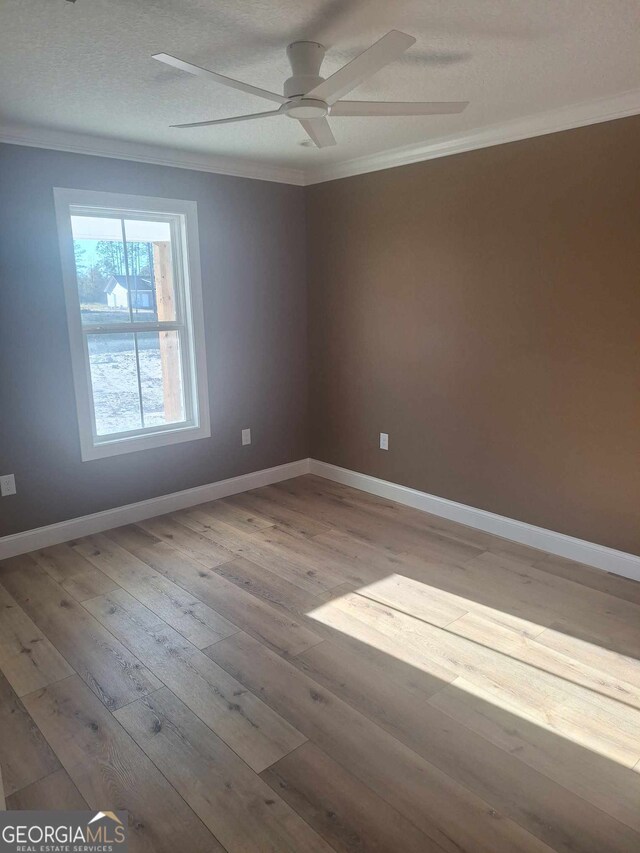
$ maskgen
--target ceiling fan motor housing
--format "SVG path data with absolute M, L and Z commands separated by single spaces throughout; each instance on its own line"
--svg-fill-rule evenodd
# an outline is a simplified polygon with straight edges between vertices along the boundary
M 307 41 L 299 41 L 291 44 L 287 47 L 287 54 L 292 70 L 292 76 L 285 81 L 283 92 L 284 96 L 290 98 L 303 96 L 325 80 L 318 74 L 325 55 L 325 47 L 319 43 Z

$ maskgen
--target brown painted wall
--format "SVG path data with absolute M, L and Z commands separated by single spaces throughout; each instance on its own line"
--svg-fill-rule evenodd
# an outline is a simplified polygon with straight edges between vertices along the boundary
M 307 191 L 310 342 L 311 456 L 457 501 L 640 555 L 640 116 L 310 187 Z M 390 433 L 390 451 L 377 450 L 379 431 Z
M 18 495 L 0 499 L 0 536 L 215 481 L 308 456 L 304 197 L 303 188 L 131 162 L 0 144 L 0 474 L 15 472 Z M 212 432 L 211 438 L 88 462 L 81 462 L 52 188 L 58 186 L 196 200 L 198 210 Z M 241 447 L 241 428 L 252 427 L 252 446 Z

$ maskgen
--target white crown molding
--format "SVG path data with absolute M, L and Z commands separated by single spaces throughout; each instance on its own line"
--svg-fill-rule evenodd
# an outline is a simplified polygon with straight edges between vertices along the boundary
M 397 484 L 316 460 L 310 459 L 310 469 L 311 473 L 349 486 L 515 542 L 634 580 L 640 581 L 640 557 L 502 516 Z
M 441 157 L 640 114 L 640 88 L 617 95 L 601 98 L 540 113 L 411 146 L 406 146 L 317 168 L 301 169 L 271 166 L 265 163 L 237 158 L 212 155 L 44 128 L 0 126 L 0 142 L 106 157 L 195 170 L 225 175 L 305 186 Z
M 230 157 L 212 155 L 145 144 L 45 128 L 0 126 L 0 142 L 67 152 L 133 161 L 162 166 L 174 167 L 225 175 L 296 185 L 304 185 L 304 173 L 299 169 L 273 166 L 266 163 Z
M 146 500 L 10 535 L 0 538 L 0 560 L 124 525 L 133 523 L 195 505 L 275 483 L 309 473 L 309 460 L 305 458 L 297 461 Z
M 465 152 L 631 116 L 640 113 L 640 89 L 636 89 L 621 94 L 580 103 L 520 118 L 495 125 L 472 130 L 465 133 L 440 138 L 421 144 L 401 147 L 312 170 L 305 171 L 305 185 L 309 185 L 381 170 Z

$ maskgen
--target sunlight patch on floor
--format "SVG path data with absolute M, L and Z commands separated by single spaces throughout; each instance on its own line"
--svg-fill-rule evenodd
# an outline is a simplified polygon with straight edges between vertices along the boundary
M 575 647 L 577 659 L 538 640 L 549 628 L 478 603 L 399 574 L 394 574 L 336 597 L 307 613 L 311 618 L 439 680 L 444 688 L 450 685 L 541 728 L 631 769 L 640 761 L 640 685 L 632 683 L 640 674 L 639 662 L 598 646 L 596 658 L 616 664 L 616 675 L 584 663 L 579 657 L 589 658 L 591 644 L 564 634 L 567 651 Z M 621 666 L 631 681 L 618 678 Z

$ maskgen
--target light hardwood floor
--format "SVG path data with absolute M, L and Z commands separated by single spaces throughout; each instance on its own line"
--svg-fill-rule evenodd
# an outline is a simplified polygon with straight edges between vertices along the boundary
M 640 584 L 545 554 L 312 476 L 308 476 L 4 561 L 0 566 L 0 763 L 7 808 L 127 809 L 130 816 L 130 850 L 175 853 L 183 851 L 363 851 L 505 853 L 516 851 L 640 851 Z

